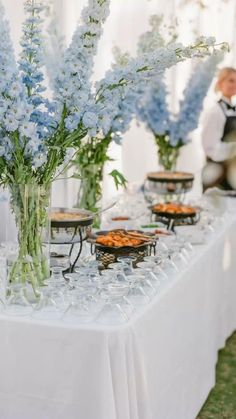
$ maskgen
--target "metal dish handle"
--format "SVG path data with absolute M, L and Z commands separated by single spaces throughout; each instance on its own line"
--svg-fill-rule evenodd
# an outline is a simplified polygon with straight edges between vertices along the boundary
M 91 243 L 91 249 L 90 247 L 91 255 L 95 255 L 96 251 L 95 243 L 93 243 L 95 242 Z

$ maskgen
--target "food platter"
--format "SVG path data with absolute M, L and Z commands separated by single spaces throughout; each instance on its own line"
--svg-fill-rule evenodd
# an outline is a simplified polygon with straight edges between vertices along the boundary
M 155 218 L 155 220 L 163 223 L 167 225 L 169 230 L 170 229 L 174 230 L 174 226 L 185 225 L 191 225 L 195 224 L 199 221 L 200 217 L 200 212 L 202 210 L 198 207 L 194 207 L 189 205 L 182 204 L 178 202 L 169 202 L 162 204 L 157 204 L 150 207 L 152 214 Z
M 194 179 L 194 175 L 190 173 L 184 172 L 178 172 L 159 171 L 155 172 L 148 172 L 147 177 L 145 184 L 145 189 L 151 193 L 155 193 L 161 195 L 173 194 L 177 195 L 186 193 L 192 189 Z
M 94 214 L 90 211 L 82 209 L 76 208 L 68 209 L 70 208 L 52 208 L 50 212 L 51 227 L 60 228 L 67 228 L 74 227 L 87 226 L 92 225 L 94 218 Z
M 106 268 L 110 263 L 115 262 L 119 256 L 133 256 L 135 259 L 135 263 L 139 262 L 146 256 L 153 254 L 155 254 L 155 250 L 157 237 L 154 233 L 145 233 L 141 231 L 137 230 L 131 230 L 115 229 L 117 230 L 105 231 L 101 231 L 97 232 L 93 240 L 88 240 L 92 243 L 91 252 L 96 255 L 96 259 L 101 261 Z M 129 241 L 124 240 L 124 242 L 120 241 L 120 245 L 118 246 L 116 241 L 113 242 L 109 240 L 109 237 L 113 237 L 113 235 L 122 238 L 126 236 Z M 136 234 L 141 240 L 132 239 Z M 108 239 L 106 243 L 106 236 Z M 102 237 L 105 240 L 101 240 Z
M 164 217 L 174 219 L 184 218 L 188 217 L 192 217 L 194 218 L 199 211 L 199 208 L 193 207 L 188 205 L 184 205 L 180 203 L 170 202 L 172 203 L 157 204 L 151 207 L 152 213 L 157 215 L 161 217 Z

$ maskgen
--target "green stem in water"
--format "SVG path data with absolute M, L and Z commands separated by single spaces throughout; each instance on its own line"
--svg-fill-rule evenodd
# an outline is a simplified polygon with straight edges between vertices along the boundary
M 49 201 L 49 191 L 36 184 L 28 185 L 13 185 L 11 188 L 11 204 L 15 217 L 16 225 L 18 229 L 18 245 L 19 243 L 18 255 L 11 268 L 9 275 L 9 280 L 11 283 L 18 282 L 25 284 L 30 282 L 35 292 L 37 287 L 43 285 L 44 280 L 49 277 L 49 268 L 47 259 L 44 253 L 43 235 L 47 225 L 47 209 Z
M 165 135 L 155 135 L 155 141 L 158 148 L 158 158 L 159 162 L 164 169 L 164 170 L 168 171 L 175 170 L 176 168 L 177 160 L 179 156 L 180 148 L 182 146 L 182 142 L 180 140 L 176 146 L 172 146 L 169 141 L 169 138 L 167 134 L 163 134 Z

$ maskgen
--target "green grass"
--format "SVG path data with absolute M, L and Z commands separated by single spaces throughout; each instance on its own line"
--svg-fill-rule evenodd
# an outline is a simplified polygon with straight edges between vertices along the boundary
M 219 352 L 219 357 L 216 370 L 216 385 L 211 392 L 201 411 L 196 419 L 236 419 L 236 333 L 234 333 L 227 341 L 226 347 Z

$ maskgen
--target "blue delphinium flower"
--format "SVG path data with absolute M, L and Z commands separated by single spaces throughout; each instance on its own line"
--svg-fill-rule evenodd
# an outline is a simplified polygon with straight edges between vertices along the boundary
M 0 42 L 1 46 L 0 59 L 0 66 L 1 70 L 0 75 L 0 136 L 1 158 L 5 160 L 10 165 L 14 166 L 15 162 L 12 158 L 14 151 L 17 147 L 21 147 L 22 153 L 26 159 L 30 159 L 31 165 L 34 165 L 34 160 L 41 153 L 40 149 L 41 145 L 36 129 L 36 125 L 30 122 L 33 107 L 27 102 L 25 89 L 18 72 L 17 66 L 14 57 L 13 49 L 9 33 L 9 26 L 4 14 L 4 9 L 0 3 Z M 32 141 L 31 147 L 29 147 L 30 141 Z M 0 164 L 4 164 L 2 160 Z
M 136 110 L 138 118 L 146 124 L 147 128 L 156 134 L 164 135 L 168 132 L 170 124 L 171 117 L 167 102 L 167 90 L 166 85 L 163 78 L 158 77 L 152 82 L 151 86 L 148 87 L 145 92 L 141 93 L 141 97 L 137 104 L 137 108 Z
M 93 69 L 94 57 L 97 50 L 97 45 L 102 33 L 102 26 L 109 13 L 110 0 L 89 0 L 88 6 L 82 10 L 82 25 L 78 26 L 73 36 L 72 41 L 69 47 L 65 52 L 63 62 L 55 81 L 55 99 L 61 104 L 61 108 L 65 105 L 68 115 L 65 121 L 66 127 L 69 131 L 73 131 L 78 127 L 78 123 L 83 120 L 84 126 L 89 129 L 91 122 L 91 115 L 92 111 L 88 109 L 91 101 L 91 77 Z M 88 110 L 90 117 L 83 116 Z
M 171 44 L 143 52 L 140 56 L 127 60 L 124 66 L 118 66 L 108 71 L 103 79 L 94 86 L 91 82 L 94 60 L 104 21 L 108 15 L 110 0 L 88 0 L 88 6 L 82 11 L 82 24 L 77 27 L 69 47 L 61 56 L 61 64 L 54 82 L 54 102 L 50 102 L 46 97 L 43 66 L 44 67 L 42 25 L 41 17 L 44 10 L 42 0 L 25 0 L 26 19 L 23 25 L 23 35 L 21 41 L 22 50 L 19 62 L 19 70 L 16 64 L 9 35 L 9 29 L 2 10 L 0 10 L 0 69 L 0 166 L 8 175 L 10 165 L 16 169 L 15 177 L 19 178 L 17 170 L 20 160 L 20 172 L 22 176 L 27 172 L 26 178 L 34 178 L 41 182 L 48 182 L 53 179 L 58 165 L 62 163 L 68 147 L 77 147 L 84 136 L 113 136 L 116 141 L 120 141 L 121 136 L 130 124 L 135 112 L 136 103 L 140 94 L 150 82 L 167 68 L 186 58 L 201 54 L 202 49 L 205 54 L 209 49 L 202 39 L 197 46 L 184 47 L 180 44 Z
M 136 113 L 138 118 L 146 123 L 147 128 L 153 132 L 155 136 L 166 136 L 167 143 L 175 148 L 187 143 L 190 140 L 189 135 L 198 125 L 200 114 L 202 110 L 204 99 L 207 93 L 215 73 L 217 65 L 223 58 L 223 52 L 216 50 L 214 54 L 198 64 L 193 72 L 183 93 L 184 97 L 180 102 L 180 109 L 177 115 L 172 114 L 168 107 L 167 100 L 168 93 L 163 76 L 156 79 L 151 83 L 141 92 L 139 101 L 137 103 Z
M 179 112 L 170 126 L 170 142 L 173 146 L 180 142 L 184 144 L 190 141 L 189 134 L 198 127 L 199 118 L 203 108 L 203 103 L 212 81 L 216 71 L 216 67 L 223 57 L 223 52 L 216 52 L 204 61 L 199 63 L 195 68 L 183 93 L 183 98 L 180 102 L 180 107 Z
M 89 129 L 94 131 L 101 132 L 104 137 L 109 131 L 117 133 L 124 133 L 135 113 L 136 104 L 149 85 L 152 80 L 156 80 L 157 75 L 163 74 L 164 70 L 174 65 L 187 57 L 193 57 L 201 54 L 201 46 L 199 43 L 199 48 L 185 47 L 181 44 L 172 44 L 167 47 L 161 47 L 153 51 L 145 53 L 135 58 L 131 58 L 122 66 L 116 66 L 111 70 L 108 71 L 103 79 L 96 83 L 96 93 L 95 102 L 91 105 L 98 117 L 94 118 L 90 123 Z M 124 121 L 123 129 L 117 125 L 122 125 L 120 121 Z M 97 125 L 92 127 L 92 121 Z M 156 120 L 159 117 L 155 115 Z
M 43 66 L 45 65 L 44 60 L 44 51 L 43 46 L 44 44 L 42 30 L 42 20 L 41 15 L 45 8 L 45 7 L 41 1 L 37 1 L 27 0 L 24 5 L 26 19 L 23 23 L 23 35 L 21 39 L 22 52 L 21 53 L 19 64 L 20 73 L 27 92 L 27 101 L 33 108 L 31 116 L 31 121 L 37 125 L 37 132 L 40 138 L 47 138 L 53 133 L 57 126 L 55 122 L 53 114 L 54 110 L 53 106 L 49 102 L 43 95 L 46 89 L 44 85 L 44 79 Z

